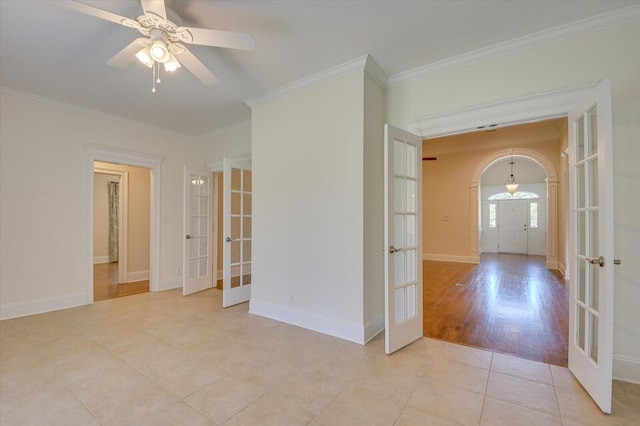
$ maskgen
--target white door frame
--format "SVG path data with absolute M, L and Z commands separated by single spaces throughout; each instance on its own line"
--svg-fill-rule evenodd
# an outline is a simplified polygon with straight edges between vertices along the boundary
M 94 162 L 99 161 L 141 167 L 150 169 L 150 234 L 149 287 L 152 292 L 159 291 L 160 221 L 160 177 L 162 157 L 150 154 L 129 151 L 124 149 L 92 144 L 84 144 L 87 155 L 87 159 L 85 175 L 85 182 L 87 182 L 87 202 L 86 206 L 87 216 L 87 223 L 85 245 L 85 284 L 86 304 L 93 304 L 93 214 L 94 186 Z
M 127 282 L 128 260 L 127 256 L 128 252 L 128 172 L 123 170 L 97 167 L 94 166 L 94 173 L 118 175 L 120 177 L 119 184 L 119 213 L 118 258 L 118 274 L 119 282 Z
M 567 117 L 569 113 L 598 84 L 594 82 L 586 85 L 556 90 L 488 104 L 483 104 L 445 113 L 422 117 L 406 121 L 406 127 L 409 131 L 428 138 L 475 132 L 488 125 L 498 128 L 547 120 L 552 118 Z M 484 160 L 476 169 L 470 186 L 471 216 L 470 222 L 472 258 L 479 262 L 479 245 L 478 218 L 479 200 L 478 185 L 480 177 L 485 167 L 503 157 L 513 155 L 529 157 L 535 160 L 544 168 L 548 178 L 547 229 L 548 234 L 547 245 L 547 267 L 557 270 L 557 185 L 558 181 L 556 169 L 545 157 L 534 151 L 523 148 L 515 148 L 496 152 Z

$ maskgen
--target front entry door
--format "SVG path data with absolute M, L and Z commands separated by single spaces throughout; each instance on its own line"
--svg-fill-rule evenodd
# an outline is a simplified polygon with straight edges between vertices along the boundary
M 188 295 L 209 288 L 213 287 L 213 273 L 211 264 L 212 240 L 211 236 L 212 232 L 211 211 L 212 192 L 211 173 L 207 171 L 195 171 L 185 167 L 184 176 L 184 231 L 185 237 L 183 249 L 184 256 L 183 267 L 183 295 Z
M 510 201 L 501 201 L 499 204 L 499 252 L 504 253 L 527 254 L 527 204 L 527 200 L 512 200 Z
M 390 354 L 422 337 L 423 331 L 422 252 L 422 142 L 420 137 L 406 132 L 389 125 L 385 125 L 384 151 L 385 155 L 384 169 L 385 173 L 384 183 L 385 241 L 385 353 Z
M 250 160 L 233 160 L 224 158 L 223 163 L 224 173 L 223 178 L 224 186 L 223 195 L 224 199 L 223 216 L 223 306 L 226 307 L 248 301 L 251 293 L 252 239 L 252 174 Z
M 612 379 L 613 320 L 613 217 L 612 128 L 610 83 L 606 80 L 598 84 L 589 96 L 569 114 L 569 139 L 571 266 L 569 339 L 569 368 L 604 413 L 611 413 Z

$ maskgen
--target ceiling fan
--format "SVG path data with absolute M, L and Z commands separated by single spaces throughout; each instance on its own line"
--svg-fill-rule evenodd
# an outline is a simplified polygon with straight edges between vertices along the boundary
M 140 0 L 144 14 L 134 19 L 127 18 L 77 1 L 70 0 L 61 2 L 63 6 L 69 9 L 138 30 L 144 37 L 137 38 L 114 56 L 106 63 L 111 66 L 121 68 L 127 67 L 137 59 L 153 70 L 153 92 L 155 92 L 155 83 L 159 82 L 160 63 L 164 66 L 165 71 L 172 72 L 182 65 L 198 78 L 204 85 L 213 85 L 219 80 L 183 45 L 190 44 L 247 50 L 252 50 L 255 44 L 254 37 L 250 34 L 199 28 L 182 27 L 172 21 L 180 22 L 176 13 L 166 8 L 164 0 Z M 167 19 L 169 11 L 172 20 Z

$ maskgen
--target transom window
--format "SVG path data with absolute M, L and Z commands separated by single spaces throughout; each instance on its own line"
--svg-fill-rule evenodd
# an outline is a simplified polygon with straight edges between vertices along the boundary
M 517 191 L 512 195 L 507 192 L 504 192 L 492 195 L 487 198 L 491 201 L 498 200 L 503 200 L 526 199 L 538 199 L 541 197 L 537 194 L 532 192 L 522 191 Z

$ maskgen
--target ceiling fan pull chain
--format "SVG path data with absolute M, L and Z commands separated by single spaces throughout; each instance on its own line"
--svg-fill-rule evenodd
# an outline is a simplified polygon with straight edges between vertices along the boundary
M 157 76 L 156 83 L 161 83 L 160 76 L 160 63 L 156 61 L 155 64 L 157 68 L 156 71 Z
M 156 91 L 156 86 L 155 88 L 156 82 L 156 68 L 157 62 L 154 62 L 153 66 L 152 67 L 152 93 L 155 93 Z

